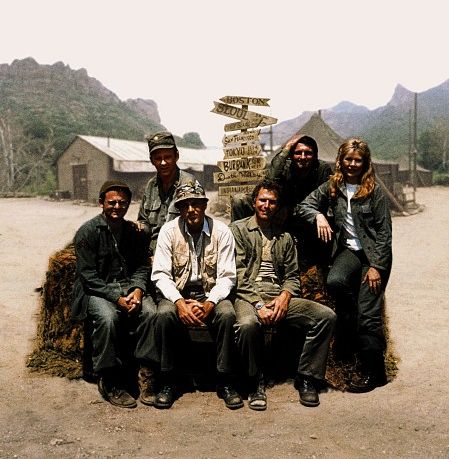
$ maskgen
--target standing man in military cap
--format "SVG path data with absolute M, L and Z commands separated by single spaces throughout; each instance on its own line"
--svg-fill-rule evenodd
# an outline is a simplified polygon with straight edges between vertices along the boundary
M 98 388 L 103 397 L 113 405 L 124 408 L 133 408 L 137 406 L 135 399 L 128 393 L 125 381 L 123 358 L 125 354 L 124 343 L 130 343 L 125 334 L 132 333 L 135 340 L 134 355 L 140 365 L 138 379 L 141 403 L 153 406 L 156 392 L 154 375 L 152 368 L 155 356 L 153 329 L 156 311 L 156 307 L 151 297 L 145 295 L 149 275 L 148 254 L 148 238 L 136 228 L 134 223 L 125 219 L 133 193 L 127 184 L 118 180 L 104 182 L 99 194 L 99 203 L 102 208 L 102 213 L 83 224 L 76 233 L 74 241 L 76 257 L 76 272 L 72 308 L 72 319 L 77 320 L 88 320 L 92 323 L 93 369 L 99 376 Z
M 234 332 L 235 314 L 234 308 L 229 296 L 236 282 L 235 249 L 234 239 L 228 226 L 221 222 L 205 215 L 208 200 L 200 184 L 193 182 L 177 188 L 174 204 L 180 212 L 180 216 L 164 225 L 158 237 L 151 278 L 161 295 L 158 307 L 155 331 L 156 341 L 160 350 L 160 364 L 162 389 L 156 397 L 155 406 L 159 408 L 170 408 L 176 397 L 176 361 L 183 343 L 182 338 L 188 339 L 186 326 L 207 326 L 216 344 L 217 356 L 216 367 L 217 371 L 218 395 L 230 410 L 243 407 L 243 401 L 233 387 L 233 358 L 235 354 Z
M 139 227 L 145 231 L 150 237 L 150 251 L 152 256 L 154 253 L 157 239 L 160 229 L 165 222 L 172 220 L 180 214 L 173 202 L 175 191 L 177 187 L 192 182 L 199 183 L 192 174 L 179 169 L 177 165 L 179 154 L 173 135 L 169 132 L 159 132 L 146 137 L 148 143 L 150 159 L 157 172 L 156 176 L 150 179 L 147 184 L 142 200 L 138 216 L 138 221 Z

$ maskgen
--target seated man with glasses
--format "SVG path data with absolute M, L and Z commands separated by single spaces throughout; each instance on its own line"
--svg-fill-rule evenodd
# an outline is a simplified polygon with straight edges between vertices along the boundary
M 236 282 L 235 249 L 233 236 L 226 224 L 205 215 L 208 200 L 202 187 L 196 182 L 177 187 L 174 204 L 179 210 L 180 216 L 164 224 L 161 229 L 157 241 L 151 279 L 155 283 L 159 296 L 157 316 L 155 328 L 156 342 L 160 350 L 160 364 L 162 389 L 156 397 L 155 406 L 159 408 L 170 408 L 176 399 L 177 374 L 180 352 L 185 349 L 189 339 L 187 326 L 207 326 L 216 344 L 218 395 L 229 409 L 241 408 L 243 404 L 241 397 L 233 388 L 234 354 L 234 334 L 235 312 L 229 296 Z
M 92 324 L 93 368 L 99 377 L 98 388 L 103 397 L 113 405 L 124 408 L 133 408 L 138 405 L 127 389 L 123 363 L 126 355 L 125 343 L 129 345 L 131 334 L 134 347 L 134 355 L 140 365 L 138 380 L 140 392 L 140 401 L 147 405 L 153 405 L 156 392 L 152 368 L 154 348 L 153 327 L 156 311 L 156 307 L 151 297 L 145 295 L 149 273 L 148 255 L 149 249 L 148 239 L 145 234 L 138 230 L 133 222 L 124 219 L 130 204 L 132 193 L 128 185 L 118 180 L 104 182 L 99 194 L 99 203 L 102 208 L 102 213 L 83 224 L 77 232 L 74 240 L 77 268 L 72 307 L 72 319 L 77 320 L 87 319 Z

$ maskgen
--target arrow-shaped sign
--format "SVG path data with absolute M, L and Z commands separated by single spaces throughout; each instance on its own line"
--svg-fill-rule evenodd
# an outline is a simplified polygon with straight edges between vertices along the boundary
M 265 126 L 277 123 L 277 119 L 275 118 L 250 111 L 230 105 L 214 101 L 214 107 L 211 112 L 225 116 L 245 121 L 250 121 L 254 122 L 259 121 L 258 125 Z
M 269 106 L 268 101 L 271 99 L 267 98 L 246 97 L 238 96 L 226 96 L 221 98 L 220 97 L 220 101 L 225 103 L 228 104 L 250 105 L 259 106 Z
M 219 190 L 218 195 L 221 196 L 230 196 L 239 193 L 243 193 L 250 194 L 252 193 L 254 189 L 254 185 L 232 185 L 230 186 L 223 186 L 219 187 Z
M 239 130 L 244 130 L 257 127 L 260 125 L 261 120 L 259 119 L 260 120 L 251 121 L 247 121 L 245 120 L 237 122 L 225 124 L 224 127 L 225 132 Z
M 225 136 L 223 137 L 222 142 L 225 147 L 235 144 L 250 143 L 259 142 L 260 129 L 256 130 L 243 133 L 239 133 Z
M 224 159 L 237 158 L 253 156 L 258 156 L 262 149 L 259 143 L 255 145 L 242 145 L 234 147 L 225 148 L 223 149 L 224 155 Z
M 266 170 L 265 169 L 261 170 L 238 171 L 220 172 L 213 172 L 214 183 L 219 184 L 223 183 L 238 182 L 248 182 L 259 181 L 264 179 L 266 174 Z
M 217 166 L 224 172 L 232 171 L 251 170 L 257 170 L 264 169 L 266 165 L 266 159 L 261 156 L 253 156 L 255 157 L 250 157 L 220 161 L 217 162 Z

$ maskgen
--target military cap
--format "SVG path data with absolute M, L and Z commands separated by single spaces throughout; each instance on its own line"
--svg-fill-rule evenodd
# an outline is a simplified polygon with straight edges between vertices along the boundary
M 130 201 L 132 196 L 132 192 L 129 186 L 124 182 L 120 180 L 109 180 L 104 182 L 100 190 L 99 195 L 99 199 L 103 200 L 107 192 L 113 189 L 119 189 L 124 191 L 128 197 L 129 201 Z
M 145 137 L 148 143 L 150 156 L 155 150 L 165 148 L 172 148 L 176 149 L 175 141 L 173 135 L 169 132 L 166 131 L 162 132 L 158 132 L 154 134 Z

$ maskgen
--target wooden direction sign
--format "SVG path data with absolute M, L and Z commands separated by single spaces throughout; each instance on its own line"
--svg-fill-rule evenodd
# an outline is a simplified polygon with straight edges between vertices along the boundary
M 257 156 L 263 150 L 259 143 L 254 145 L 244 145 L 233 147 L 225 148 L 223 149 L 224 155 L 224 159 L 238 158 L 252 156 Z
M 214 101 L 214 107 L 211 112 L 240 120 L 254 122 L 259 121 L 258 125 L 265 126 L 277 123 L 277 119 L 269 116 L 264 115 L 241 108 L 226 104 Z
M 244 130 L 254 128 L 259 126 L 261 121 L 262 120 L 250 121 L 244 121 L 246 120 L 238 122 L 230 123 L 224 125 L 224 129 L 226 132 L 231 131 L 240 130 Z
M 235 182 L 248 182 L 259 181 L 264 179 L 266 174 L 266 169 L 262 170 L 237 171 L 221 172 L 214 172 L 213 177 L 216 184 Z
M 245 143 L 249 144 L 258 143 L 260 139 L 259 134 L 260 136 L 260 129 L 256 130 L 242 133 L 238 133 L 226 136 L 223 137 L 222 141 L 224 148 L 235 144 L 240 144 Z
M 225 186 L 219 187 L 218 195 L 221 196 L 226 196 L 228 197 L 235 194 L 239 193 L 243 193 L 250 194 L 252 193 L 254 189 L 254 185 L 236 185 L 232 186 Z
M 266 159 L 261 156 L 255 156 L 249 157 L 236 159 L 232 159 L 220 161 L 217 162 L 217 166 L 224 172 L 232 171 L 251 170 L 257 170 L 264 169 L 266 165 Z
M 268 101 L 271 99 L 267 98 L 246 97 L 238 96 L 226 96 L 219 99 L 220 101 L 225 103 L 228 104 L 251 105 L 258 106 L 269 106 Z

